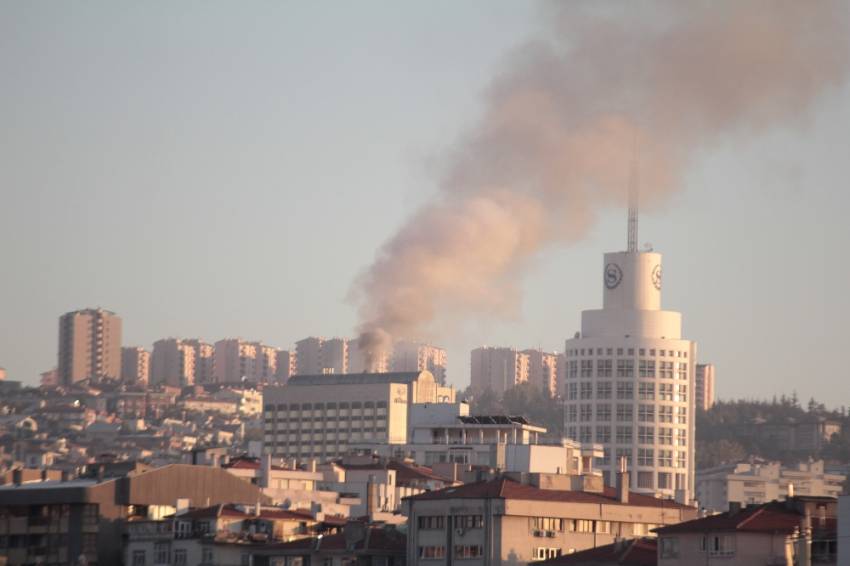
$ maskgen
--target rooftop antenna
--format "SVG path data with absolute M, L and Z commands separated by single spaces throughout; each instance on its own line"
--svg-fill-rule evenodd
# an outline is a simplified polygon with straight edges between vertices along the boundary
M 634 144 L 632 160 L 629 177 L 628 194 L 628 243 L 627 252 L 637 252 L 638 230 L 639 185 L 638 163 L 639 161 L 639 151 L 637 130 L 635 130 Z

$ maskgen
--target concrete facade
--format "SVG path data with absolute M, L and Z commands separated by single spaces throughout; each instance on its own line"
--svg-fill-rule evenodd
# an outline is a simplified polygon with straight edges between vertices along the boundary
M 433 374 L 438 383 L 445 384 L 447 367 L 447 352 L 442 348 L 417 342 L 399 341 L 394 344 L 390 367 L 390 371 L 398 372 L 413 371 L 428 371 Z
M 529 362 L 529 374 L 528 381 L 535 385 L 551 397 L 555 398 L 558 394 L 558 379 L 559 373 L 558 362 L 560 356 L 556 353 L 550 353 L 537 349 L 529 349 L 522 352 L 528 356 Z
M 60 316 L 59 323 L 58 372 L 60 383 L 67 385 L 89 378 L 102 378 L 119 379 L 121 374 L 122 320 L 115 313 L 98 308 L 70 312 Z
M 121 354 L 122 358 L 121 380 L 128 384 L 136 384 L 147 385 L 150 373 L 150 352 L 140 347 L 124 347 Z
M 474 391 L 479 392 L 489 389 L 498 395 L 517 385 L 529 381 L 529 355 L 514 348 L 484 346 L 471 351 L 471 364 L 470 385 Z
M 194 384 L 195 380 L 195 351 L 192 346 L 177 338 L 160 339 L 154 343 L 151 358 L 150 383 L 154 385 L 163 384 L 174 387 L 182 387 Z
M 211 383 L 214 381 L 214 346 L 199 339 L 188 339 L 183 341 L 184 344 L 191 346 L 194 351 L 194 383 L 200 384 Z
M 715 403 L 716 398 L 715 381 L 715 366 L 712 364 L 697 364 L 695 372 L 695 401 L 696 407 L 704 411 L 708 411 Z

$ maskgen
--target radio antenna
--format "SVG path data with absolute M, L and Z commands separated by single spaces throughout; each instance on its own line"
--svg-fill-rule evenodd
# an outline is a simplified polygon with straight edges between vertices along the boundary
M 629 177 L 628 194 L 628 231 L 627 252 L 637 252 L 638 230 L 639 190 L 639 149 L 637 131 L 635 130 L 634 144 L 632 160 Z

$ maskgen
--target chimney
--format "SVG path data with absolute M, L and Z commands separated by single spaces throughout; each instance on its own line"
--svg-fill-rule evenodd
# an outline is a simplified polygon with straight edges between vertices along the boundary
M 311 459 L 309 465 L 309 471 L 315 473 L 317 470 L 317 460 L 315 459 Z
M 23 481 L 23 469 L 17 468 L 12 471 L 12 478 L 14 486 L 20 486 Z
M 47 481 L 48 477 L 48 471 L 46 468 L 42 468 L 40 474 L 40 478 L 42 482 Z
M 618 500 L 622 503 L 628 503 L 629 499 L 629 474 L 627 468 L 627 461 L 625 457 L 620 457 L 618 464 L 618 470 L 616 480 L 616 484 Z
M 737 515 L 741 511 L 742 507 L 742 503 L 738 501 L 730 501 L 729 504 L 729 513 L 728 511 L 730 517 Z

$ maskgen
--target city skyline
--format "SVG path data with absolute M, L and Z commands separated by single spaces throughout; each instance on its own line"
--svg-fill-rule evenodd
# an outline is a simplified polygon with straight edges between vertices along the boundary
M 3 31 L 11 47 L 0 55 L 0 69 L 21 79 L 0 95 L 0 114 L 11 126 L 2 135 L 2 186 L 9 213 L 2 223 L 4 283 L 0 363 L 11 378 L 35 385 L 39 374 L 56 364 L 55 320 L 63 311 L 101 305 L 124 318 L 124 345 L 148 345 L 165 336 L 243 336 L 283 347 L 306 335 L 355 336 L 356 310 L 347 300 L 352 284 L 383 244 L 432 193 L 446 152 L 483 108 L 481 93 L 519 45 L 544 33 L 540 8 L 494 3 L 490 25 L 478 28 L 479 5 L 452 7 L 448 28 L 423 7 L 382 11 L 380 22 L 344 7 L 354 29 L 330 19 L 321 8 L 300 7 L 287 18 L 271 7 L 263 18 L 241 16 L 234 39 L 215 49 L 233 13 L 221 4 L 200 22 L 191 7 L 176 9 L 167 25 L 156 8 L 135 8 L 134 18 L 118 18 L 107 32 L 101 18 L 117 16 L 105 5 L 72 11 L 61 7 L 42 17 L 25 4 L 4 5 Z M 681 189 L 641 216 L 642 235 L 666 255 L 666 307 L 686 314 L 685 333 L 700 343 L 699 361 L 717 365 L 719 398 L 766 397 L 792 391 L 840 405 L 848 401 L 828 395 L 846 371 L 836 356 L 850 306 L 841 291 L 850 277 L 850 268 L 838 258 L 850 234 L 841 215 L 849 200 L 842 186 L 847 153 L 844 136 L 850 121 L 850 91 L 841 81 L 795 119 L 752 137 L 736 131 L 694 156 Z M 522 284 L 521 310 L 504 319 L 474 319 L 437 336 L 408 337 L 446 346 L 450 358 L 448 382 L 464 387 L 468 378 L 468 351 L 482 344 L 556 350 L 578 329 L 580 310 L 602 304 L 596 287 L 599 253 L 625 248 L 624 207 L 614 203 L 600 210 L 590 233 L 580 242 L 545 249 L 533 259 Z M 317 47 L 305 34 L 280 34 L 276 26 L 320 21 L 331 26 L 328 42 Z M 364 63 L 376 54 L 401 51 L 416 65 L 381 58 L 377 68 Z M 228 268 L 228 260 L 252 265 L 274 256 L 264 273 Z M 253 56 L 277 72 L 258 80 L 257 68 L 238 65 Z M 366 147 L 352 134 L 322 143 L 340 130 L 372 133 Z M 148 77 L 173 88 L 172 100 L 163 102 Z M 287 48 L 311 56 L 313 63 L 276 57 Z M 209 68 L 209 53 L 223 62 L 224 81 Z M 212 95 L 198 104 L 197 81 L 211 84 Z M 332 93 L 342 84 L 358 85 L 346 98 Z M 392 94 L 380 86 L 388 76 L 397 80 Z M 90 32 L 113 49 L 102 53 Z M 51 135 L 60 122 L 71 137 Z M 417 33 L 372 33 L 388 27 Z M 343 51 L 344 38 L 363 50 Z M 321 235 L 331 226 L 347 237 Z M 296 117 L 305 112 L 325 119 L 309 121 Z M 365 77 L 352 83 L 354 70 L 365 70 Z M 624 191 L 628 162 L 610 164 L 623 169 Z M 162 42 L 125 42 L 158 36 Z M 295 216 L 294 208 L 316 212 Z

